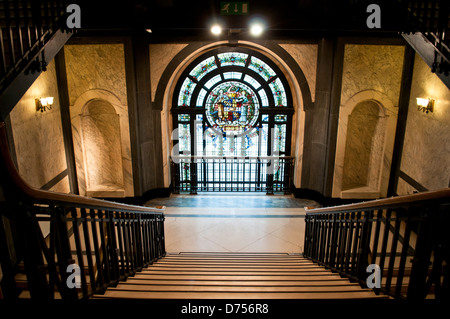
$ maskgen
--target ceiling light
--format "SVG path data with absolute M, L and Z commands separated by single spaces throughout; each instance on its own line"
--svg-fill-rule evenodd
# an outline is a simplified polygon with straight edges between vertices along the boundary
M 144 30 L 147 31 L 145 32 L 152 33 L 152 30 L 148 28 Z
M 250 26 L 250 34 L 254 36 L 258 36 L 262 34 L 264 30 L 263 25 L 259 23 L 255 23 Z
M 220 35 L 222 31 L 222 30 L 221 26 L 216 24 L 217 25 L 213 25 L 211 28 L 211 32 L 215 35 Z

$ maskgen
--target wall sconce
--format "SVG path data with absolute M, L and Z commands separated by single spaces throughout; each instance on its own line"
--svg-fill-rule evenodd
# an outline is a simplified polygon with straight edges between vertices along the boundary
M 40 111 L 43 112 L 47 110 L 51 110 L 53 105 L 54 99 L 53 97 L 47 97 L 43 98 L 36 98 L 35 101 L 36 107 L 36 111 Z
M 428 113 L 429 112 L 433 112 L 434 108 L 434 100 L 429 98 L 417 98 L 417 102 L 418 110 L 421 111 Z

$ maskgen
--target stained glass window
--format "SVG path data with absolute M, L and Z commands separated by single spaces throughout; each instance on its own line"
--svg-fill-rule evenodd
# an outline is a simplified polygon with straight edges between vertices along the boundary
M 225 80 L 226 79 L 241 79 L 242 75 L 242 73 L 238 72 L 226 72 L 223 75 Z
M 269 103 L 267 95 L 265 91 L 263 90 L 259 90 L 258 93 L 261 99 L 261 103 L 263 107 L 265 107 L 269 106 Z
M 274 136 L 273 151 L 275 155 L 278 155 L 285 152 L 286 132 L 286 124 L 275 124 L 274 129 Z
M 207 92 L 206 90 L 202 88 L 199 93 L 196 104 L 197 107 L 202 107 L 203 105 L 204 100 Z
M 269 86 L 273 94 L 275 102 L 275 106 L 287 106 L 287 102 L 286 95 L 283 84 L 279 78 L 276 78 L 275 81 L 269 82 Z
M 204 86 L 209 89 L 215 84 L 221 81 L 222 80 L 220 75 L 217 75 L 215 76 L 209 80 L 208 80 Z
M 208 73 L 213 70 L 217 68 L 217 66 L 214 55 L 213 56 L 206 59 L 200 63 L 195 67 L 192 70 L 189 74 L 190 75 L 194 78 L 199 81 Z
M 178 121 L 183 122 L 189 122 L 190 120 L 190 115 L 188 114 L 179 114 L 178 117 Z
M 240 82 L 230 81 L 222 83 L 215 87 L 207 97 L 205 113 L 210 125 L 220 130 L 224 133 L 239 134 L 253 128 L 258 118 L 259 110 L 259 103 L 253 91 L 246 85 Z
M 222 53 L 217 55 L 221 65 L 221 67 L 230 66 L 239 66 L 244 67 L 246 63 L 248 56 L 248 55 L 244 53 L 232 52 L 225 52 L 227 53 Z
M 186 154 L 190 152 L 191 148 L 190 128 L 190 124 L 185 124 L 179 123 L 178 127 L 179 141 L 179 152 L 182 153 Z
M 250 69 L 256 72 L 261 76 L 267 81 L 272 77 L 276 75 L 276 74 L 272 68 L 264 62 L 258 58 L 253 56 L 250 63 L 249 68 Z
M 180 106 L 189 106 L 192 94 L 196 86 L 196 83 L 191 80 L 190 78 L 186 78 L 183 83 L 181 87 L 179 95 L 178 104 Z
M 175 112 L 176 120 L 173 127 L 178 127 L 179 132 L 180 153 L 211 156 L 265 156 L 272 154 L 290 152 L 286 142 L 286 134 L 290 134 L 289 113 L 282 113 L 290 107 L 284 76 L 273 63 L 258 55 L 230 51 L 206 55 L 195 62 L 193 68 L 188 68 L 184 74 L 178 94 L 178 99 L 173 103 L 178 107 L 192 107 L 191 113 L 184 108 L 179 112 Z M 261 115 L 262 108 L 282 107 L 277 113 L 265 112 Z M 195 135 L 191 137 L 191 129 Z
M 245 75 L 244 78 L 244 82 L 246 82 L 250 84 L 255 89 L 257 89 L 262 85 L 252 77 L 248 75 Z
M 284 115 L 278 114 L 274 116 L 274 121 L 277 122 L 286 122 L 287 120 L 287 115 Z

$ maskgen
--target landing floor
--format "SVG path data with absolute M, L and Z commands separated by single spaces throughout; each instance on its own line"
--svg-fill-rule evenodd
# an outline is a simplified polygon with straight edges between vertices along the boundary
M 319 207 L 315 201 L 295 198 L 291 195 L 269 195 L 254 193 L 237 193 L 233 194 L 213 193 L 194 195 L 172 195 L 168 198 L 159 198 L 148 201 L 146 206 L 166 206 L 165 217 L 166 252 L 187 252 L 191 251 L 202 252 L 273 252 L 298 253 L 303 252 L 305 206 Z

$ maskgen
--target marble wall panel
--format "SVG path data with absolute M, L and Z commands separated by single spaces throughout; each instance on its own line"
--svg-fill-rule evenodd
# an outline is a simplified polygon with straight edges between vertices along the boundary
M 104 100 L 112 105 L 118 117 L 121 147 L 118 151 L 121 155 L 122 166 L 119 160 L 114 161 L 114 171 L 121 171 L 123 178 L 123 190 L 118 192 L 111 189 L 109 192 L 97 193 L 89 193 L 93 196 L 111 197 L 134 196 L 131 149 L 125 71 L 124 48 L 123 44 L 90 44 L 88 45 L 68 45 L 64 47 L 66 59 L 72 127 L 78 181 L 80 194 L 84 195 L 88 194 L 87 184 L 86 157 L 83 139 L 83 127 L 82 123 L 83 109 L 91 100 Z M 111 174 L 110 169 L 105 169 L 105 174 Z M 104 158 L 95 158 L 99 161 L 104 161 Z
M 398 109 L 398 102 L 399 98 L 403 65 L 404 46 L 345 44 L 341 97 L 341 105 L 339 115 L 339 120 L 332 197 L 376 198 L 386 196 L 393 151 Z M 378 158 L 371 156 L 368 162 L 368 179 L 366 185 L 357 191 L 344 194 L 342 187 L 344 178 L 344 167 L 349 116 L 356 105 L 363 101 L 372 101 L 380 105 L 380 112 L 378 116 L 378 124 L 372 142 L 372 152 L 380 154 Z M 350 174 L 352 170 L 347 170 Z
M 280 44 L 280 46 L 288 52 L 298 64 L 302 70 L 307 80 L 311 93 L 312 101 L 315 101 L 316 77 L 317 75 L 318 44 Z
M 56 70 L 54 60 L 47 66 L 47 71 L 42 73 L 27 91 L 18 103 L 10 113 L 11 123 L 15 145 L 19 173 L 24 180 L 31 186 L 39 189 L 67 168 L 61 122 L 59 99 L 57 88 Z M 37 112 L 35 105 L 35 98 L 44 97 L 49 96 L 54 97 L 54 103 L 51 110 L 43 112 Z M 68 192 L 68 181 L 66 178 L 62 184 L 66 184 L 64 190 Z
M 160 79 L 166 67 L 179 52 L 189 44 L 152 44 L 149 46 L 150 64 L 151 93 L 153 102 L 155 97 L 157 87 Z
M 386 95 L 397 106 L 400 89 L 403 64 L 404 46 L 374 45 L 359 45 L 347 44 L 345 47 L 342 83 L 341 105 L 347 102 L 351 97 L 360 92 L 366 90 L 371 90 L 378 91 Z
M 420 56 L 416 54 L 414 68 L 405 136 L 401 162 L 401 170 L 429 190 L 434 190 L 449 187 L 450 179 L 450 91 L 430 69 Z M 435 101 L 435 111 L 427 114 L 417 109 L 416 98 L 433 98 Z M 400 183 L 396 192 L 401 195 L 406 194 L 410 194 L 414 189 L 410 187 L 402 187 Z
M 102 89 L 111 91 L 117 96 L 123 105 L 127 105 L 126 79 L 125 75 L 124 44 L 90 44 L 88 45 L 65 45 L 64 50 L 66 59 L 70 104 L 73 105 L 78 97 L 85 92 L 92 89 Z

